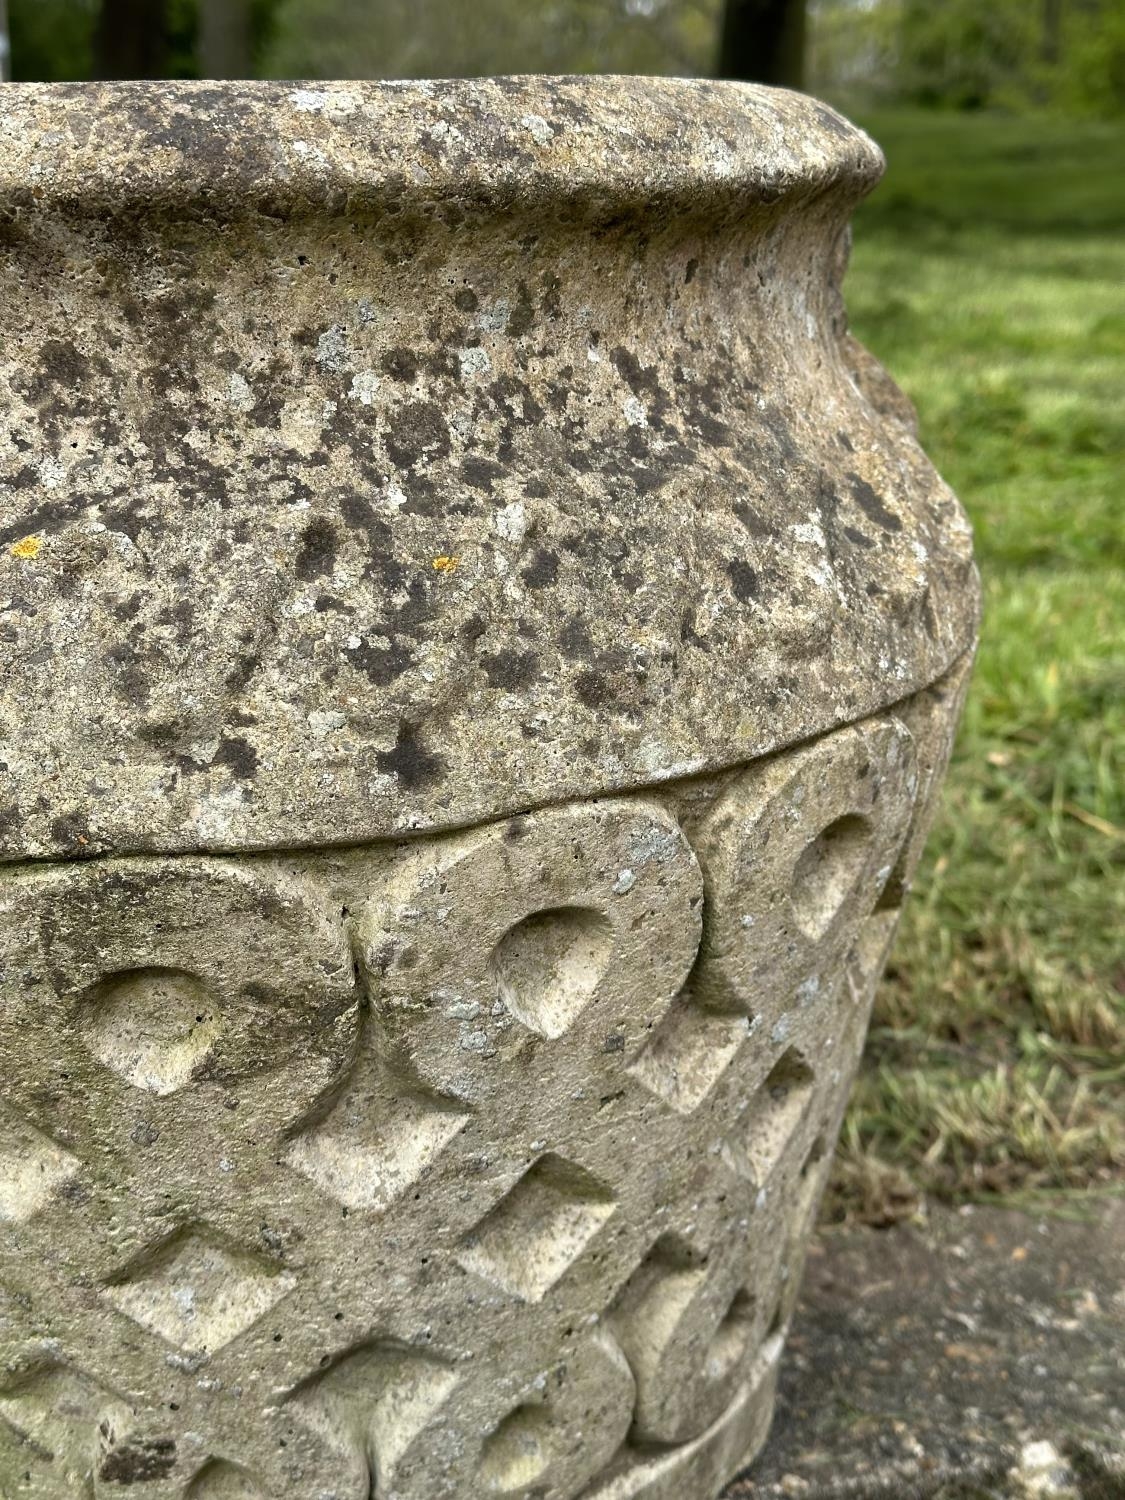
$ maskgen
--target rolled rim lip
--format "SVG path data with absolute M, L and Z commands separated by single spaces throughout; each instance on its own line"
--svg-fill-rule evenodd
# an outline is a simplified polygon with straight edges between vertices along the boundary
M 511 75 L 461 80 L 170 82 L 7 84 L 0 94 L 0 208 L 78 210 L 197 203 L 216 209 L 328 207 L 394 198 L 401 205 L 454 201 L 483 208 L 554 199 L 612 205 L 651 202 L 702 208 L 812 198 L 834 189 L 845 202 L 855 202 L 880 178 L 885 159 L 867 135 L 834 110 L 807 95 L 739 82 L 621 75 Z

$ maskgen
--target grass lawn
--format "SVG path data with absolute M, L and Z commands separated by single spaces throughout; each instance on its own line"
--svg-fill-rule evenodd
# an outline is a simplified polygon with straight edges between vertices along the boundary
M 846 288 L 853 328 L 915 400 L 928 453 L 962 498 L 975 525 L 987 612 L 975 681 L 944 801 L 880 996 L 861 1080 L 844 1133 L 829 1213 L 881 1222 L 912 1212 L 921 1193 L 959 1201 L 986 1194 L 1022 1199 L 1073 1188 L 1117 1191 L 1125 1181 L 1125 487 L 1125 198 L 1121 185 L 1125 127 L 1100 123 L 895 113 L 861 120 L 888 153 L 888 178 L 856 217 L 854 254 Z

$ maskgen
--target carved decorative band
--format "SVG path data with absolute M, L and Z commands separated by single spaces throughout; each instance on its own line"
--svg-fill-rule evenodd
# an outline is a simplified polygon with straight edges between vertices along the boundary
M 0 884 L 0 1050 L 7 1068 L 0 1131 L 0 1493 L 43 1497 L 111 1494 L 127 1482 L 147 1496 L 449 1500 L 485 1496 L 676 1496 L 715 1485 L 762 1437 L 805 1240 L 862 1042 L 870 1000 L 955 724 L 962 672 L 901 708 L 721 777 L 543 811 L 434 840 L 289 858 L 138 858 L 6 872 Z

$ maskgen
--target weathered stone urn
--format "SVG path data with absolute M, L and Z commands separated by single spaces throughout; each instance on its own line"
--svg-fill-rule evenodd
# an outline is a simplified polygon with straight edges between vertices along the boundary
M 0 97 L 0 847 L 0 1495 L 6 1500 L 125 1496 L 199 1500 L 703 1500 L 761 1444 L 799 1270 L 880 969 L 934 804 L 973 651 L 977 595 L 967 522 L 916 444 L 907 402 L 846 332 L 840 294 L 850 211 L 881 170 L 871 141 L 811 99 L 752 87 L 668 81 L 505 79 L 445 84 L 7 86 Z

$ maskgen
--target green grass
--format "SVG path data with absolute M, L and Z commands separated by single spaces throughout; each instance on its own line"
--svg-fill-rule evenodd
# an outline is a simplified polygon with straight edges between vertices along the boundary
M 880 1221 L 910 1213 L 924 1193 L 955 1201 L 990 1193 L 1016 1199 L 1064 1189 L 1114 1188 L 1125 1176 L 1125 315 L 1125 198 L 1119 186 L 1125 127 L 1100 123 L 890 113 L 863 121 L 889 156 L 886 182 L 859 212 L 846 291 L 853 328 L 915 401 L 927 450 L 964 502 L 975 526 L 987 613 L 975 680 L 944 800 L 877 1005 L 865 1066 L 845 1129 L 829 1212 Z

